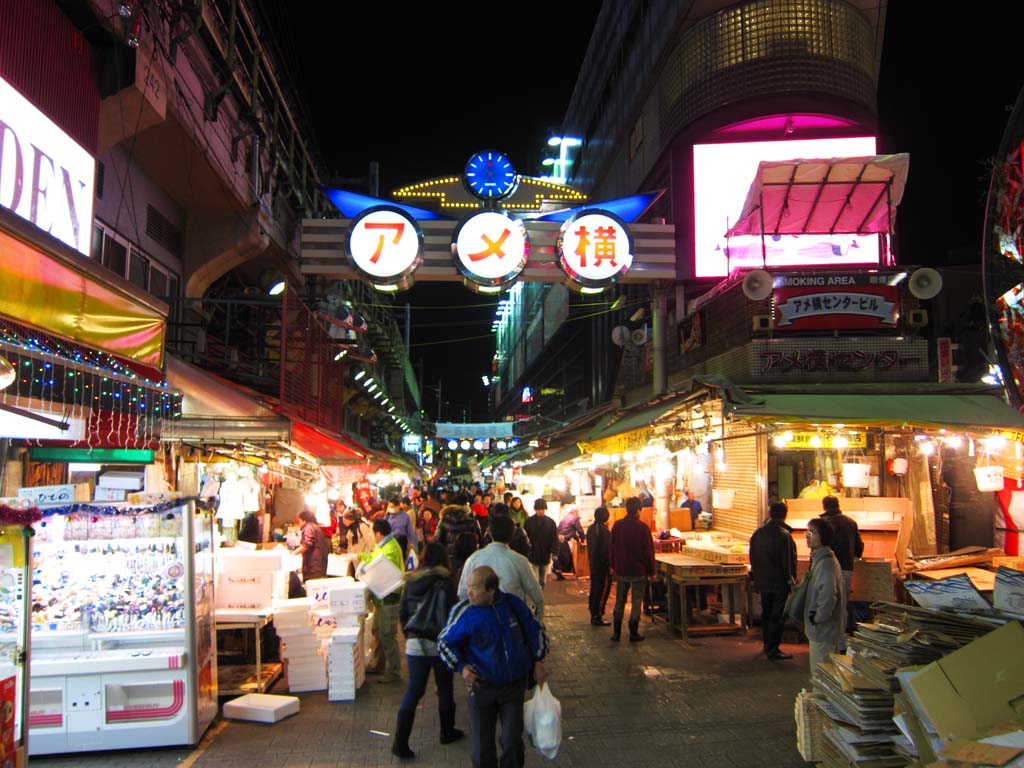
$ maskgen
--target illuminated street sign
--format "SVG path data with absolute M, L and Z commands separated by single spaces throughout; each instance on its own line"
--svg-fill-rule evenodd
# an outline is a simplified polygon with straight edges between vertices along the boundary
M 599 209 L 584 209 L 563 223 L 556 244 L 556 251 L 563 269 L 579 290 L 600 290 L 615 282 L 629 270 L 633 262 L 633 242 L 626 224 L 618 217 L 607 211 Z
M 498 290 L 514 280 L 526 265 L 530 249 L 528 237 L 523 223 L 499 212 L 483 212 L 475 215 L 463 222 L 455 231 L 452 249 L 456 266 L 470 284 L 480 290 Z
M 412 274 L 422 260 L 423 236 L 416 222 L 404 212 L 397 208 L 389 206 L 376 206 L 363 211 L 352 223 L 349 235 L 349 259 L 355 269 L 377 288 L 384 290 L 403 290 L 411 287 L 413 280 Z

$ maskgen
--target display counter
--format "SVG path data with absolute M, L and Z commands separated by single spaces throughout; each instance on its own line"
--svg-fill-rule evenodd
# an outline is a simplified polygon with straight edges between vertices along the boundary
M 196 744 L 218 712 L 214 631 L 212 528 L 209 512 L 197 511 L 192 501 L 176 501 L 145 508 L 80 505 L 47 511 L 37 530 L 33 550 L 32 652 L 30 662 L 30 754 L 41 754 Z

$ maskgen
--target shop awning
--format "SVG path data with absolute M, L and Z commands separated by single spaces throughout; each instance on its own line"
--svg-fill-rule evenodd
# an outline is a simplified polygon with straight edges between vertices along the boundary
M 534 463 L 523 468 L 523 473 L 538 476 L 543 475 L 554 468 L 558 465 L 579 457 L 581 453 L 577 445 L 573 444 L 556 451 L 541 459 Z
M 183 393 L 181 419 L 165 422 L 162 434 L 164 440 L 181 440 L 208 443 L 267 443 L 288 442 L 291 435 L 291 424 L 287 418 L 276 413 L 238 390 L 236 386 L 214 375 L 168 354 L 166 377 L 168 385 Z
M 292 424 L 292 433 L 290 443 L 295 446 L 298 450 L 322 464 L 339 464 L 368 462 L 374 462 L 375 458 L 366 453 L 359 451 L 347 443 L 342 441 L 341 436 L 336 436 L 293 419 Z
M 603 420 L 591 431 L 586 440 L 579 443 L 580 450 L 589 453 L 615 454 L 643 448 L 654 435 L 653 422 L 667 411 L 693 396 L 688 392 L 663 399 L 656 403 L 643 404 L 629 411 L 613 422 L 609 424 L 607 419 Z
M 149 379 L 160 382 L 162 375 L 167 305 L 151 297 L 63 244 L 55 243 L 45 250 L 35 245 L 31 230 L 35 227 L 0 207 L 0 223 L 6 231 L 0 231 L 0 303 L 0 314 L 15 321 L 114 355 L 124 360 Z
M 846 158 L 798 159 L 783 161 L 761 161 L 737 223 L 726 233 L 726 238 L 741 235 L 865 234 L 890 233 L 896 207 L 902 198 L 908 172 L 909 154 Z
M 977 387 L 967 387 L 962 394 L 944 384 L 941 391 L 932 390 L 926 385 L 913 385 L 913 391 L 893 391 L 892 387 L 860 388 L 816 393 L 814 385 L 803 387 L 804 391 L 750 393 L 752 402 L 727 404 L 727 408 L 737 416 L 749 421 L 766 423 L 840 423 L 848 425 L 871 426 L 900 425 L 929 429 L 953 427 L 1024 431 L 1024 415 L 1009 407 L 997 396 L 980 392 Z

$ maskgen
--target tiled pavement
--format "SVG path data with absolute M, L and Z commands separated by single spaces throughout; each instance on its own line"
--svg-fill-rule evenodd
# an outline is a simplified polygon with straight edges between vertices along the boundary
M 562 702 L 564 741 L 554 764 L 592 768 L 649 765 L 661 768 L 783 768 L 807 766 L 796 751 L 793 718 L 794 695 L 807 684 L 807 645 L 785 646 L 796 655 L 792 661 L 770 662 L 760 655 L 759 631 L 756 627 L 743 636 L 706 637 L 685 642 L 671 635 L 661 620 L 652 625 L 646 616 L 641 626 L 646 642 L 611 644 L 608 629 L 591 627 L 587 621 L 586 581 L 567 580 L 546 586 L 547 623 L 552 644 L 549 666 L 552 691 Z M 301 694 L 301 713 L 276 725 L 217 720 L 198 748 L 172 748 L 32 757 L 30 768 L 321 768 L 393 765 L 400 762 L 390 754 L 390 736 L 404 684 L 376 684 L 371 675 L 355 702 L 328 703 L 324 692 Z M 412 766 L 469 766 L 469 740 L 445 747 L 437 743 L 437 708 L 432 683 L 417 715 L 411 745 L 418 757 Z M 468 731 L 464 686 L 456 679 L 459 726 Z M 528 747 L 526 766 L 537 767 L 552 764 Z

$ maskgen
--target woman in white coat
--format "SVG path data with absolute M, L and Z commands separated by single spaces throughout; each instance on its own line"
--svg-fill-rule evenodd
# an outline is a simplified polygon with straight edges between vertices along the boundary
M 828 661 L 830 654 L 838 651 L 844 638 L 846 610 L 842 573 L 838 561 L 830 547 L 834 533 L 828 522 L 820 518 L 815 518 L 809 521 L 806 533 L 806 540 L 811 552 L 808 592 L 804 610 L 804 630 L 810 644 L 810 668 L 812 677 L 818 663 Z

